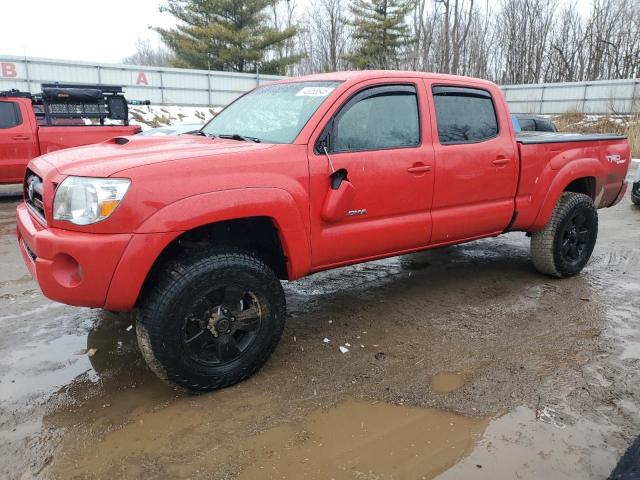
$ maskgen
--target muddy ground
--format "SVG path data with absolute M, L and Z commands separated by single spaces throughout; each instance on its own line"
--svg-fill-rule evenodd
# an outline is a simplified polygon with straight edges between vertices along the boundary
M 0 187 L 0 478 L 107 478 L 316 479 L 510 478 L 605 478 L 640 431 L 640 211 L 626 200 L 616 208 L 600 211 L 600 234 L 594 255 L 582 276 L 559 281 L 536 274 L 529 262 L 529 240 L 520 232 L 459 246 L 334 270 L 286 286 L 289 316 L 283 340 L 263 371 L 247 381 L 226 390 L 198 396 L 176 393 L 155 378 L 138 354 L 132 315 L 63 306 L 44 299 L 23 265 L 14 238 L 14 212 L 20 188 Z

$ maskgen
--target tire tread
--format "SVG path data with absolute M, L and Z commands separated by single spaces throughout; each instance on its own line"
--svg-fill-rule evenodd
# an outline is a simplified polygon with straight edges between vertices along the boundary
M 247 379 L 262 367 L 278 344 L 284 327 L 284 312 L 286 307 L 282 287 L 274 272 L 262 261 L 244 251 L 225 248 L 213 248 L 196 254 L 179 258 L 168 263 L 154 274 L 143 294 L 138 306 L 136 328 L 139 347 L 150 369 L 161 379 L 172 386 L 191 391 L 207 391 L 224 388 Z M 162 346 L 163 323 L 164 313 L 168 311 L 180 285 L 203 272 L 218 268 L 224 268 L 229 266 L 246 268 L 269 280 L 268 288 L 274 290 L 277 304 L 272 306 L 272 315 L 283 315 L 276 324 L 269 338 L 268 344 L 258 352 L 258 356 L 249 365 L 242 369 L 235 369 L 227 374 L 215 376 L 205 383 L 197 383 L 188 379 L 177 370 L 171 368 L 171 360 Z
M 591 208 L 595 210 L 592 199 L 587 195 L 581 193 L 571 192 L 564 192 L 558 201 L 548 222 L 542 230 L 532 233 L 531 238 L 531 257 L 534 267 L 541 273 L 560 278 L 567 276 L 566 273 L 559 271 L 554 256 L 554 244 L 557 231 L 559 225 L 569 212 L 577 205 L 581 203 L 588 203 Z

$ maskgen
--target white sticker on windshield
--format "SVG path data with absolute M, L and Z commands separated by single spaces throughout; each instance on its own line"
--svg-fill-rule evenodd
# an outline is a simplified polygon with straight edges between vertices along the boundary
M 295 95 L 298 96 L 325 97 L 335 89 L 335 87 L 321 87 L 315 86 L 317 87 L 304 87 Z

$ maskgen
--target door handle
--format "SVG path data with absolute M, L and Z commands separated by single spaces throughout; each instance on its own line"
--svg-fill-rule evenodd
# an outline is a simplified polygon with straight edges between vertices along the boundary
M 510 159 L 508 158 L 496 158 L 492 163 L 496 166 L 500 166 L 505 165 L 510 162 Z
M 412 174 L 416 174 L 425 173 L 431 171 L 432 167 L 431 165 L 417 164 L 407 169 L 407 173 L 408 172 Z
M 30 140 L 30 137 L 25 135 L 20 135 L 20 134 L 12 137 L 13 140 Z

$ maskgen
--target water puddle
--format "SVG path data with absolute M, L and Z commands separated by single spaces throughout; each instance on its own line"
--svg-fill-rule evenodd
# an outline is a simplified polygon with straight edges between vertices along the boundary
M 438 480 L 456 480 L 466 478 L 477 480 L 488 480 L 514 478 L 567 480 L 572 479 L 607 478 L 617 460 L 617 452 L 607 444 L 606 438 L 615 428 L 601 425 L 582 417 L 576 419 L 548 408 L 537 412 L 522 406 L 503 416 L 492 421 L 487 428 L 482 439 L 468 456 L 438 477 Z
M 447 393 L 458 389 L 464 385 L 465 379 L 463 372 L 439 372 L 432 377 L 431 386 L 434 391 L 440 393 Z
M 277 427 L 260 434 L 243 443 L 243 447 L 250 451 L 253 458 L 252 465 L 243 471 L 239 478 L 244 480 L 263 479 L 330 479 L 432 478 L 455 464 L 468 452 L 484 430 L 488 422 L 486 418 L 473 418 L 439 410 L 348 400 L 331 409 L 315 411 L 298 424 L 289 424 Z

